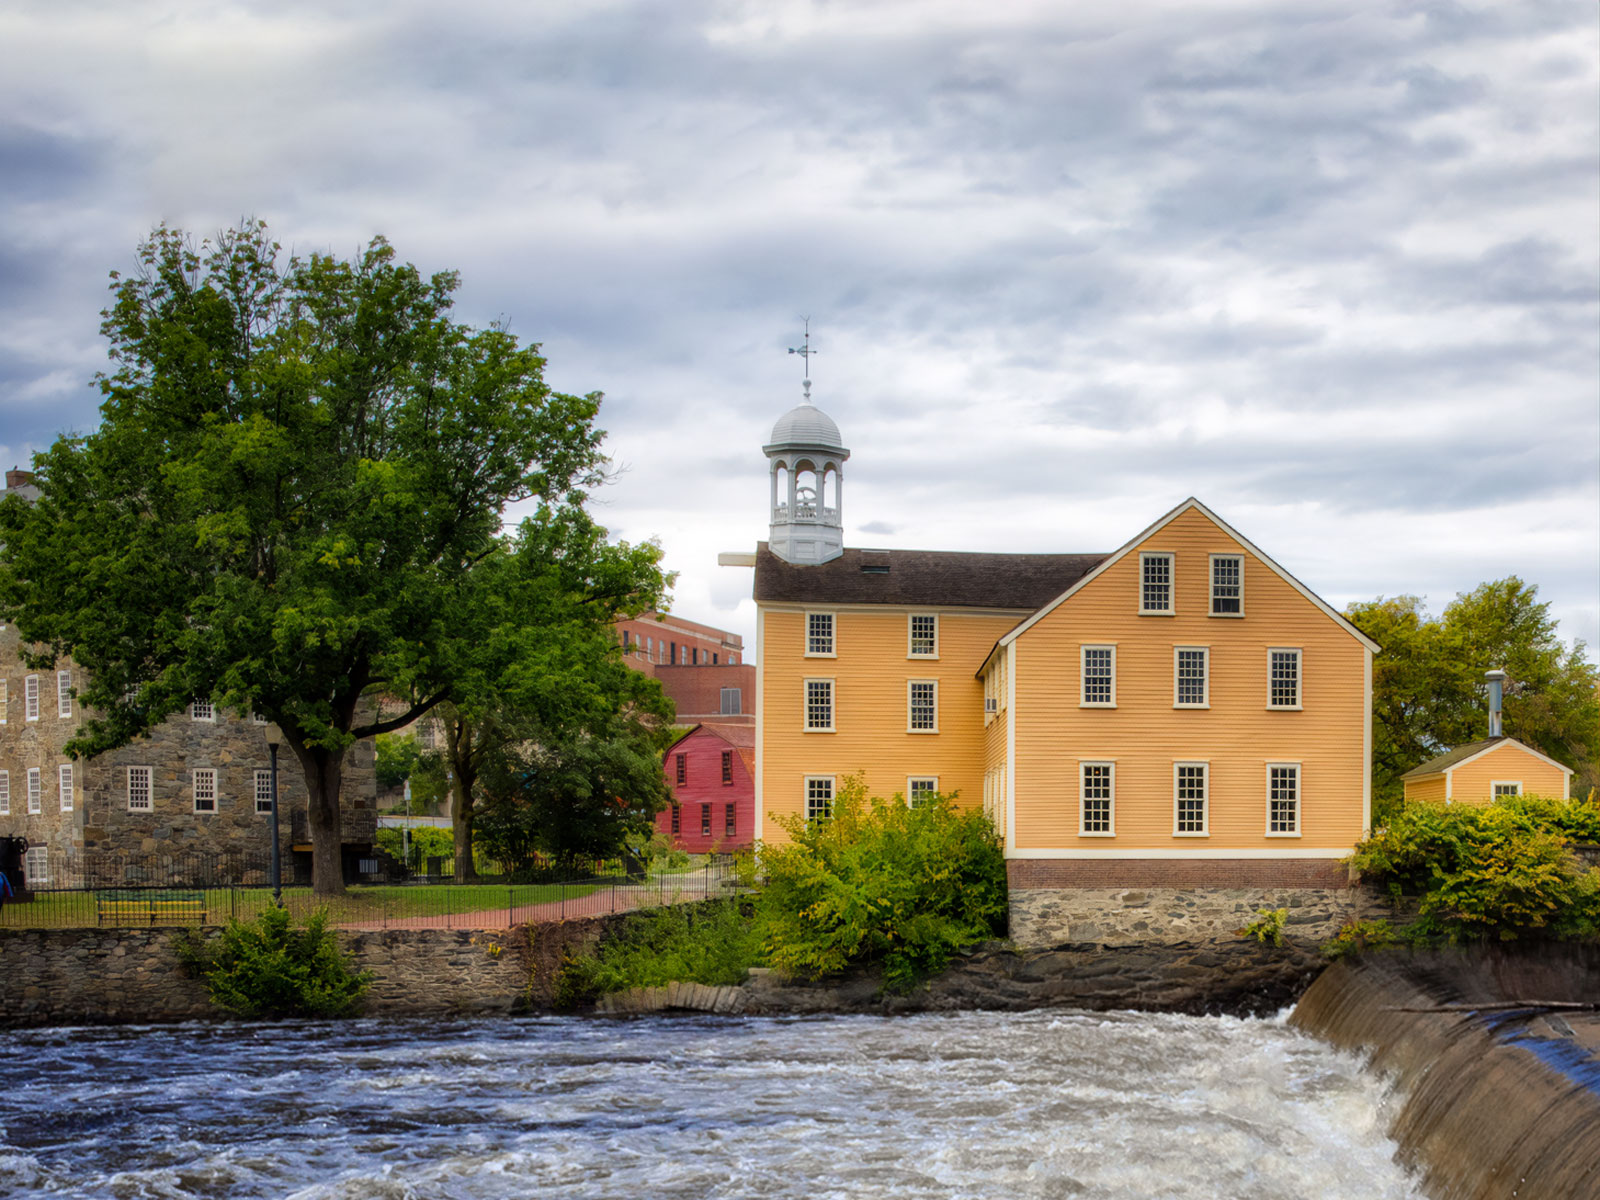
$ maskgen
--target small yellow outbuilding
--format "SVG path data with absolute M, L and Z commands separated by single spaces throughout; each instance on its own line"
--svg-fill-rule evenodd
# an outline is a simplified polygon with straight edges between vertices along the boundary
M 1486 804 L 1501 796 L 1525 794 L 1569 798 L 1572 770 L 1513 738 L 1500 735 L 1459 747 L 1415 767 L 1403 776 L 1405 799 L 1449 803 L 1456 802 Z

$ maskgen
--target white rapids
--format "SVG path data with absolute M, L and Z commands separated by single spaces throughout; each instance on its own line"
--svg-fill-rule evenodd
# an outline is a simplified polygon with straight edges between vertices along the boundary
M 900 1017 L 579 1019 L 246 1024 L 15 1032 L 0 1036 L 10 1074 L 0 1093 L 0 1195 L 20 1197 L 264 1197 L 445 1200 L 500 1197 L 1091 1198 L 1098 1200 L 1412 1200 L 1422 1193 L 1393 1159 L 1383 1085 L 1356 1060 L 1273 1020 L 1042 1011 Z

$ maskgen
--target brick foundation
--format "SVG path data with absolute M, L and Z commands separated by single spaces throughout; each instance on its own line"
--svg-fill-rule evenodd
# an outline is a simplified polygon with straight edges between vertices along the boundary
M 1092 888 L 1223 888 L 1228 889 L 1293 888 L 1337 889 L 1351 887 L 1350 871 L 1335 859 L 1092 859 L 1010 859 L 1007 864 L 1008 885 L 1013 890 Z

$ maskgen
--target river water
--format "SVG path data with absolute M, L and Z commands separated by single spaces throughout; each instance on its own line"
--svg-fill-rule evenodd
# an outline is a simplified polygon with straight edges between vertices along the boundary
M 392 1198 L 569 1197 L 908 1197 L 1284 1200 L 1398 1200 L 1421 1195 L 1392 1159 L 1382 1086 L 1353 1059 L 1275 1021 L 1053 1011 L 879 1017 L 460 1020 L 56 1029 L 0 1035 L 7 1075 L 0 1082 L 0 1196 Z

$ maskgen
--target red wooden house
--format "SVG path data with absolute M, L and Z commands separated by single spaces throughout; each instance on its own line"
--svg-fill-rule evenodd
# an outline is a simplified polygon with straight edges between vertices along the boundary
M 676 847 L 692 853 L 723 852 L 750 848 L 754 840 L 754 726 L 703 723 L 692 728 L 667 750 L 664 765 L 667 782 L 673 794 L 673 805 L 656 816 L 656 831 Z

